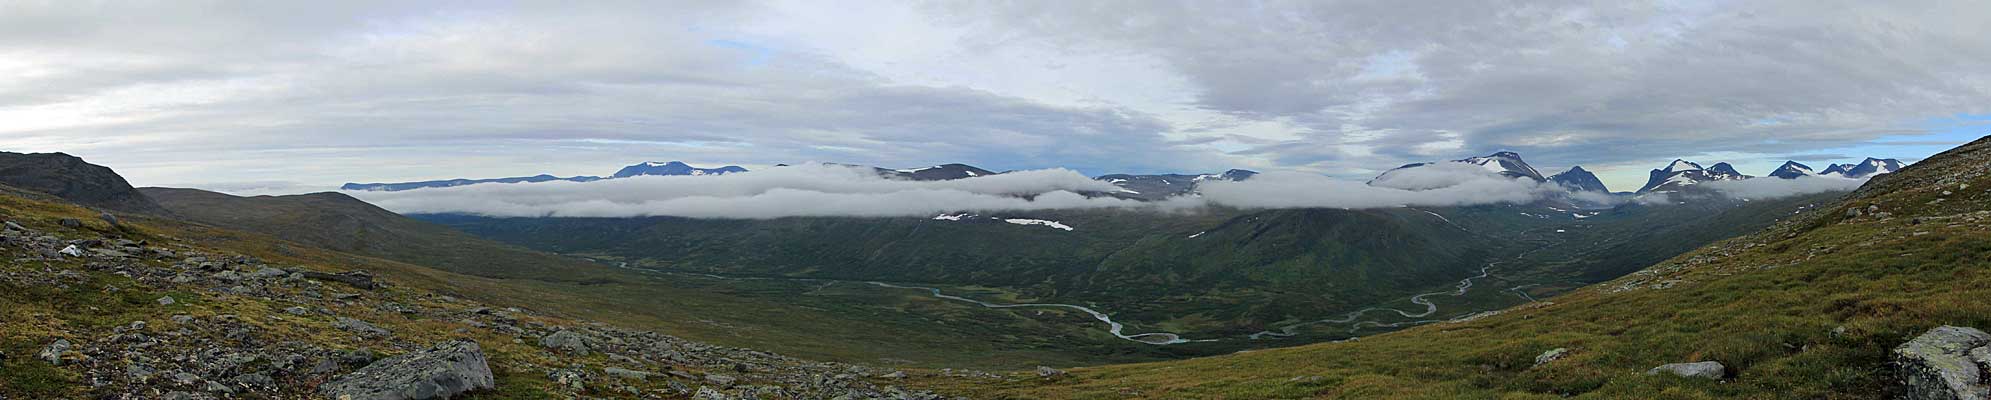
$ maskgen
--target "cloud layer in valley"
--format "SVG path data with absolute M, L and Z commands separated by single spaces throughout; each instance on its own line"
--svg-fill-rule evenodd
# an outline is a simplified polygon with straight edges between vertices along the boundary
M 1768 199 L 1837 191 L 1850 191 L 1856 189 L 1865 183 L 1868 179 L 1856 179 L 1827 176 L 1802 176 L 1794 179 L 1761 178 L 1733 181 L 1720 181 L 1703 184 L 1730 197 L 1746 199 Z
M 1570 194 L 1557 185 L 1499 177 L 1477 167 L 1462 169 L 1433 168 L 1428 174 L 1444 176 L 1445 184 L 1411 190 L 1373 185 L 1315 174 L 1276 172 L 1261 174 L 1243 182 L 1206 180 L 1198 185 L 1201 196 L 1180 196 L 1155 203 L 1098 196 L 1120 188 L 1067 170 L 1036 170 L 945 181 L 908 181 L 882 178 L 864 167 L 810 164 L 715 176 L 646 176 L 590 182 L 557 182 L 474 185 L 389 192 L 350 191 L 345 192 L 399 213 L 456 213 L 506 217 L 623 217 L 662 216 L 758 219 L 788 217 L 928 217 L 952 212 L 1066 210 L 1115 208 L 1181 212 L 1207 206 L 1243 208 L 1337 208 L 1358 209 L 1415 206 L 1460 206 L 1527 203 L 1560 196 L 1572 196 L 1599 204 L 1616 204 L 1624 199 Z M 1803 178 L 1794 180 L 1762 179 L 1706 184 L 1733 197 L 1760 199 L 1850 189 L 1864 181 L 1838 178 Z

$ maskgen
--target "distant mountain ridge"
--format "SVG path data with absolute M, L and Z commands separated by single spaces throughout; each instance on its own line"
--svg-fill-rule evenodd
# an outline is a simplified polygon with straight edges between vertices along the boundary
M 1457 177 L 1446 174 L 1434 180 L 1432 176 L 1420 174 L 1424 168 L 1442 165 L 1436 162 L 1420 162 L 1408 164 L 1383 172 L 1366 183 L 1371 185 L 1413 190 L 1429 189 L 1456 184 Z M 1476 166 L 1494 174 L 1515 179 L 1525 178 L 1538 182 L 1545 182 L 1549 180 L 1524 161 L 1518 153 L 1507 151 L 1500 151 L 1488 155 L 1448 161 L 1452 163 Z
M 1681 190 L 1688 186 L 1706 182 L 1749 179 L 1751 176 L 1739 173 L 1729 164 L 1725 162 L 1716 163 L 1712 167 L 1704 168 L 1700 164 L 1675 158 L 1665 169 L 1652 169 L 1647 183 L 1636 192 L 1640 194 L 1658 192 L 1673 192 Z
M 360 191 L 398 191 L 429 188 L 438 188 L 490 183 L 533 183 L 554 181 L 589 182 L 610 179 L 649 175 L 654 176 L 687 176 L 720 175 L 730 173 L 747 172 L 746 168 L 730 165 L 712 169 L 694 167 L 679 161 L 645 162 L 624 167 L 609 177 L 588 176 L 559 177 L 548 174 L 542 174 L 533 176 L 479 179 L 457 179 L 386 183 L 344 183 L 339 190 Z
M 546 174 L 532 176 L 484 179 L 458 179 L 392 183 L 347 183 L 341 186 L 340 190 L 361 191 L 397 191 L 424 188 L 451 187 L 487 183 L 531 183 L 555 181 L 589 182 L 604 179 L 596 176 L 558 177 Z
M 1572 166 L 1569 170 L 1550 176 L 1547 181 L 1556 183 L 1573 191 L 1584 192 L 1598 192 L 1609 193 L 1608 189 L 1597 176 L 1579 166 Z
M 1160 200 L 1170 197 L 1194 193 L 1198 184 L 1207 181 L 1244 181 L 1258 174 L 1255 170 L 1231 169 L 1222 173 L 1214 174 L 1112 174 L 1097 176 L 1095 180 L 1105 181 L 1121 188 L 1119 192 L 1108 194 L 1115 197 L 1143 200 Z
M 1793 179 L 1804 176 L 1834 176 L 1848 178 L 1867 178 L 1877 175 L 1890 173 L 1900 170 L 1904 165 L 1896 159 L 1881 159 L 1869 157 L 1859 163 L 1851 164 L 1829 164 L 1824 170 L 1815 172 L 1808 166 L 1794 161 L 1788 161 L 1769 175 L 1785 179 Z
M 1795 179 L 1802 176 L 1812 175 L 1814 171 L 1811 167 L 1794 161 L 1788 161 L 1767 176 L 1785 179 Z
M 729 173 L 748 172 L 745 168 L 732 165 L 711 169 L 694 167 L 679 161 L 670 161 L 668 162 L 648 162 L 627 166 L 613 174 L 610 178 L 623 178 L 648 175 L 653 176 L 688 176 L 721 175 Z

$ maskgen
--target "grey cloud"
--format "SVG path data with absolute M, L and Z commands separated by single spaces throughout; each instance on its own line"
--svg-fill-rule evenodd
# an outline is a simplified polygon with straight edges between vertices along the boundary
M 1074 48 L 1107 48 L 1153 54 L 1188 76 L 1199 89 L 1196 106 L 1243 116 L 1296 121 L 1315 146 L 1370 145 L 1380 157 L 1325 152 L 1305 146 L 1262 147 L 1277 159 L 1310 164 L 1332 171 L 1390 160 L 1410 160 L 1419 146 L 1456 142 L 1468 154 L 1503 149 L 1572 164 L 1605 164 L 1639 158 L 1686 157 L 1718 152 L 1782 153 L 1857 145 L 1882 136 L 1923 134 L 1918 122 L 1930 117 L 1991 112 L 1991 33 L 1975 16 L 1991 14 L 1991 3 L 1937 1 L 1877 2 L 1768 1 L 1764 2 L 1563 1 L 1523 4 L 1478 1 L 1378 2 L 1267 1 L 1247 8 L 1228 3 L 1093 2 L 948 5 L 961 15 L 1010 21 L 993 28 L 1059 38 Z M 1375 68 L 1376 60 L 1401 60 L 1392 68 Z M 1455 139 L 1430 132 L 1458 133 Z
M 39 80 L 0 79 L 0 118 L 11 108 L 50 126 L 0 128 L 0 145 L 19 150 L 66 151 L 108 163 L 141 182 L 293 180 L 317 185 L 359 180 L 400 180 L 532 174 L 602 174 L 623 163 L 666 159 L 757 165 L 817 160 L 899 165 L 964 162 L 997 169 L 1063 166 L 1086 170 L 1216 168 L 1213 158 L 1165 142 L 1171 126 L 1143 112 L 1111 106 L 1061 106 L 969 88 L 899 85 L 812 53 L 774 50 L 754 53 L 713 43 L 737 38 L 727 29 L 766 14 L 759 4 L 728 2 L 565 3 L 468 3 L 454 6 L 366 3 L 266 7 L 258 4 L 161 4 L 17 6 L 0 16 L 0 54 L 37 54 L 50 63 Z M 64 124 L 43 114 L 66 106 L 87 110 L 83 123 Z

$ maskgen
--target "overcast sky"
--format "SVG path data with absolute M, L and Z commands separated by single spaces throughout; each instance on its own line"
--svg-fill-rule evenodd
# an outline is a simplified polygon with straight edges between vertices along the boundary
M 358 2 L 0 2 L 0 151 L 67 152 L 116 169 L 139 185 L 176 185 L 228 190 L 329 188 L 342 182 L 532 175 L 603 175 L 638 161 L 682 160 L 701 166 L 835 161 L 901 168 L 961 161 L 994 170 L 1064 167 L 1083 173 L 1210 172 L 1237 167 L 1363 179 L 1400 164 L 1514 150 L 1548 174 L 1579 164 L 1600 173 L 1613 190 L 1631 190 L 1670 159 L 1733 163 L 1745 173 L 1763 175 L 1787 158 L 1822 166 L 1873 155 L 1914 160 L 1991 132 L 1991 2 L 1849 1 L 1653 2 L 1341 1 L 1169 2 L 1143 0 L 1011 2 Z

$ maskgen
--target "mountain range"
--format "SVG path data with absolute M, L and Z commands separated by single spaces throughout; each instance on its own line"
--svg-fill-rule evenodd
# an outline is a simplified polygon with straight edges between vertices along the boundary
M 585 182 L 639 176 L 685 176 L 718 175 L 730 173 L 747 172 L 745 168 L 737 166 L 728 166 L 710 169 L 693 167 L 677 160 L 668 162 L 645 162 L 624 167 L 608 177 L 590 176 L 559 177 L 546 174 L 522 177 L 475 179 L 460 178 L 456 179 L 390 183 L 344 183 L 339 190 L 360 191 L 398 191 L 428 188 L 438 188 L 491 183 L 533 183 L 554 181 Z

